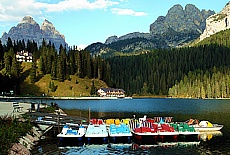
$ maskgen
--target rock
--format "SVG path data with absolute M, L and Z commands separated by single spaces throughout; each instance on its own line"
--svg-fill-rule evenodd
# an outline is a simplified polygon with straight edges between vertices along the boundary
M 227 3 L 225 7 L 223 8 L 221 12 L 213 15 L 207 18 L 206 23 L 206 27 L 203 33 L 203 34 L 200 35 L 200 41 L 216 33 L 230 28 L 230 3 Z
M 67 48 L 68 44 L 65 42 L 65 38 L 63 34 L 62 36 L 55 28 L 52 23 L 47 20 L 44 21 L 40 28 L 39 24 L 34 21 L 32 17 L 28 16 L 26 16 L 21 20 L 23 21 L 19 22 L 17 26 L 10 29 L 8 33 L 3 33 L 1 40 L 3 44 L 6 44 L 8 37 L 10 37 L 12 41 L 23 40 L 23 38 L 26 43 L 27 41 L 28 40 L 33 41 L 33 40 L 39 45 L 37 46 L 41 46 L 42 44 L 43 39 L 45 39 L 48 44 L 49 42 L 49 41 L 54 44 L 56 49 L 59 49 L 61 43 L 64 47 L 66 46 Z
M 8 154 L 9 155 L 31 155 L 30 151 L 21 144 L 19 143 L 15 143 L 10 150 Z

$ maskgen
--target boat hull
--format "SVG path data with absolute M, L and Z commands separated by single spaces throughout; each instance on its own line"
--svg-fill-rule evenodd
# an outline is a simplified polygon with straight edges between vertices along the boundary
M 140 133 L 132 132 L 133 136 L 133 141 L 138 144 L 141 145 L 146 145 L 157 144 L 158 140 L 158 134 L 156 133 Z
M 128 134 L 124 135 L 115 135 L 117 136 L 113 135 L 109 135 L 109 142 L 112 143 L 116 144 L 117 143 L 125 143 L 130 144 L 132 141 L 132 134 L 126 135 Z
M 223 127 L 223 125 L 215 125 L 217 126 L 209 127 L 194 127 L 196 131 L 202 132 L 211 131 L 218 131 L 222 129 Z
M 56 138 L 59 138 L 59 146 L 63 146 L 61 147 L 68 146 L 82 146 L 84 143 L 84 136 L 76 135 L 78 136 L 74 135 L 64 135 L 60 134 L 56 136 L 58 137 Z
M 106 136 L 87 136 L 89 137 L 85 137 L 85 144 L 108 144 L 108 138 L 110 137 Z

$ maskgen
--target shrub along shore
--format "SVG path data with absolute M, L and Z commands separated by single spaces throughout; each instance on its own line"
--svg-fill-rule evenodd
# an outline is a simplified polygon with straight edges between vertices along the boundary
M 5 109 L 1 111 L 0 120 L 0 154 L 6 154 L 11 155 L 15 154 L 20 155 L 28 155 L 32 153 L 30 152 L 33 148 L 38 142 L 46 131 L 49 130 L 49 126 L 34 124 L 31 120 L 28 113 L 26 113 L 24 108 L 24 112 L 19 113 L 19 112 L 12 113 L 12 103 L 10 102 L 1 102 L 1 106 L 5 106 Z M 46 112 L 53 112 L 55 108 L 49 107 L 48 108 L 40 109 Z M 29 105 L 25 106 L 27 104 L 22 104 L 25 108 Z
M 26 136 L 27 133 L 31 130 L 32 130 L 33 125 L 31 124 L 29 120 L 22 117 L 23 118 L 17 118 L 12 116 L 8 116 L 6 115 L 4 116 L 0 116 L 0 138 L 1 136 L 0 143 L 0 150 L 1 150 L 0 154 L 10 154 L 14 152 L 17 154 L 20 154 L 20 152 L 28 153 L 29 152 L 24 150 L 28 150 L 23 147 L 23 145 L 18 144 L 20 137 Z M 16 145 L 13 144 L 17 144 L 17 147 Z M 11 148 L 10 150 L 8 149 Z M 16 150 L 14 149 L 17 148 Z

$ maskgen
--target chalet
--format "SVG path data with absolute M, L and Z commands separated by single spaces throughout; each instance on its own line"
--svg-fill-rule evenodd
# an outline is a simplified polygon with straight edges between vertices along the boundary
M 22 62 L 32 62 L 32 53 L 27 52 L 29 51 L 24 51 L 24 50 L 20 52 L 17 52 L 16 55 L 17 61 Z
M 125 91 L 122 89 L 108 88 L 100 88 L 97 92 L 100 97 L 125 97 Z

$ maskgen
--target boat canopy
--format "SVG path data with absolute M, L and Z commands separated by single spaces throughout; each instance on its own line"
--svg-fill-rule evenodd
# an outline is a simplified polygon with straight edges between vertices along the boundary
M 213 127 L 212 123 L 211 123 L 208 121 L 201 121 L 199 124 L 200 126 L 205 127 Z

